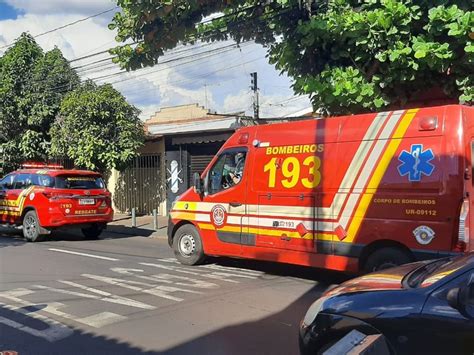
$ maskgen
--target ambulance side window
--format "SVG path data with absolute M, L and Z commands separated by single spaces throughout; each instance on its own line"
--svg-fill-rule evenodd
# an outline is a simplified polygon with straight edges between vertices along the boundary
M 14 183 L 14 189 L 24 189 L 32 185 L 31 175 L 29 174 L 19 174 L 15 176 Z
M 218 192 L 229 188 L 239 184 L 243 176 L 246 156 L 246 150 L 230 150 L 232 151 L 225 152 L 221 154 L 209 173 L 209 193 L 214 194 Z

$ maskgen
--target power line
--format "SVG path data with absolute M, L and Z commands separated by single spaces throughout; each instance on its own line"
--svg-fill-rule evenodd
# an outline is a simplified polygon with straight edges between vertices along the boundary
M 85 64 L 72 67 L 72 69 L 76 70 L 80 74 L 91 71 L 92 70 L 92 73 L 97 72 L 104 71 L 108 69 L 116 68 L 119 65 L 108 61 L 110 61 L 117 56 L 109 56 L 109 57 Z M 216 42 L 211 42 L 207 43 L 201 43 L 198 45 L 190 45 L 192 46 L 183 45 L 180 47 L 188 47 L 184 48 L 176 50 L 171 50 L 164 55 L 163 58 L 166 58 L 168 55 L 174 57 L 175 55 L 180 54 L 187 52 L 194 51 L 201 49 L 205 47 L 216 45 Z M 134 71 L 148 69 L 152 67 L 143 67 L 145 68 L 140 68 Z M 197 55 L 202 54 L 206 52 L 198 52 L 194 54 Z M 123 70 L 123 74 L 131 72 Z M 232 44 L 237 46 L 240 44 L 232 43 Z M 161 62 L 156 64 L 159 65 L 163 63 Z M 244 41 L 240 43 L 245 43 Z M 222 48 L 221 46 L 217 48 Z M 98 69 L 94 71 L 93 69 Z
M 217 55 L 234 50 L 233 46 L 238 46 L 234 42 L 234 44 L 222 47 L 216 48 L 214 52 L 210 54 L 189 60 L 183 63 L 179 63 L 180 59 L 181 60 L 194 57 L 195 55 L 184 57 L 174 58 L 166 62 L 168 63 L 173 62 L 178 62 L 176 65 L 169 66 L 151 71 L 112 82 L 104 82 L 112 85 L 123 82 L 131 80 L 144 76 L 148 76 L 157 72 L 184 65 L 199 61 Z M 102 76 L 102 77 L 93 78 L 87 79 L 95 82 L 104 80 L 117 74 L 132 74 L 128 72 L 121 72 Z M 53 88 L 49 88 L 49 92 L 50 91 L 65 89 L 68 87 L 68 84 L 64 84 Z M 205 51 L 200 54 L 207 54 Z M 166 64 L 164 61 L 160 64 Z M 145 69 L 151 69 L 149 68 L 142 68 Z M 242 44 L 247 44 L 245 42 Z M 247 41 L 248 42 L 252 41 Z
M 168 84 L 159 85 L 159 88 L 167 87 L 172 86 L 177 84 L 181 84 L 189 82 L 201 80 L 207 77 L 216 73 L 235 68 L 241 66 L 241 62 L 239 64 L 231 66 L 227 66 L 223 68 L 199 75 L 185 79 L 167 83 Z M 263 59 L 265 59 L 265 57 L 260 57 L 253 59 L 246 62 L 245 64 L 247 64 Z M 148 90 L 139 90 L 137 91 L 127 92 L 127 94 L 135 94 L 147 91 Z M 233 80 L 233 78 L 230 78 L 225 80 L 221 80 L 221 82 L 223 82 Z M 113 85 L 121 82 L 123 81 L 116 81 L 118 82 L 107 83 Z
M 286 99 L 282 101 L 275 103 L 264 103 L 261 105 L 266 106 L 284 106 L 282 105 L 289 102 L 296 101 L 302 99 L 307 99 L 307 97 L 305 96 L 293 96 L 291 97 Z
M 195 57 L 200 54 L 207 54 L 209 55 L 193 59 L 192 61 L 197 61 L 203 59 L 235 49 L 233 48 L 240 45 L 237 44 L 232 44 L 227 46 L 221 47 L 208 51 L 195 54 L 192 54 L 188 56 L 177 58 L 173 58 L 157 64 L 161 65 L 170 63 L 181 60 Z M 108 78 L 125 74 L 131 73 L 126 71 L 123 71 L 114 73 L 94 78 L 92 80 L 101 80 L 105 78 Z M 125 79 L 124 81 L 129 80 L 153 73 L 156 71 L 147 72 L 142 74 L 136 75 L 130 78 Z M 244 44 L 251 41 L 241 42 Z M 148 68 L 144 68 L 139 70 L 150 69 Z M 213 54 L 209 54 L 210 53 L 215 53 Z
M 72 26 L 90 19 L 93 18 L 100 16 L 104 14 L 115 10 L 119 8 L 119 6 L 115 6 L 115 7 L 105 10 L 99 13 L 95 14 L 89 16 L 58 27 L 52 29 L 39 34 L 33 36 L 33 38 L 37 38 L 56 31 Z M 8 44 L 1 47 L 0 48 L 1 49 L 13 46 L 16 43 L 10 43 L 12 44 Z

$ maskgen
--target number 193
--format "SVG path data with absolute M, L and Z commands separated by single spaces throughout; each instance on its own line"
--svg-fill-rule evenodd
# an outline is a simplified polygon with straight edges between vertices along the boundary
M 302 167 L 304 171 L 303 173 L 305 177 L 301 179 L 301 182 L 305 188 L 309 188 L 309 189 L 317 187 L 320 183 L 321 179 L 320 166 L 321 168 L 321 159 L 316 156 L 309 156 L 304 159 L 301 167 L 300 161 L 295 157 L 288 157 L 283 160 L 281 167 L 281 174 L 284 175 L 279 178 L 279 183 L 285 188 L 291 188 L 295 187 L 300 179 Z M 268 186 L 273 189 L 276 185 L 277 179 L 277 158 L 273 157 L 264 167 L 264 172 L 269 173 L 268 182 Z

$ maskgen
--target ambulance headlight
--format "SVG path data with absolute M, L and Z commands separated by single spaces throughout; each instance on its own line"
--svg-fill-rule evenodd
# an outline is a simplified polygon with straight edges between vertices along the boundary
M 303 325 L 307 327 L 311 325 L 313 323 L 317 316 L 320 311 L 321 311 L 323 304 L 327 298 L 325 297 L 321 297 L 312 304 L 307 311 L 303 320 Z

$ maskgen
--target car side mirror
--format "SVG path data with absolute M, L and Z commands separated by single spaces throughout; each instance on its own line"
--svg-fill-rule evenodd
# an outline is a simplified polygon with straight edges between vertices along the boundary
M 470 283 L 470 284 L 462 286 L 458 288 L 454 288 L 448 291 L 447 297 L 447 301 L 449 305 L 453 308 L 457 310 L 465 317 L 469 319 L 474 318 L 474 312 L 470 308 L 470 304 L 469 300 L 470 296 L 474 287 L 474 283 Z
M 203 191 L 202 182 L 201 178 L 200 177 L 199 173 L 195 172 L 193 176 L 193 182 L 194 190 L 197 194 L 201 195 Z

